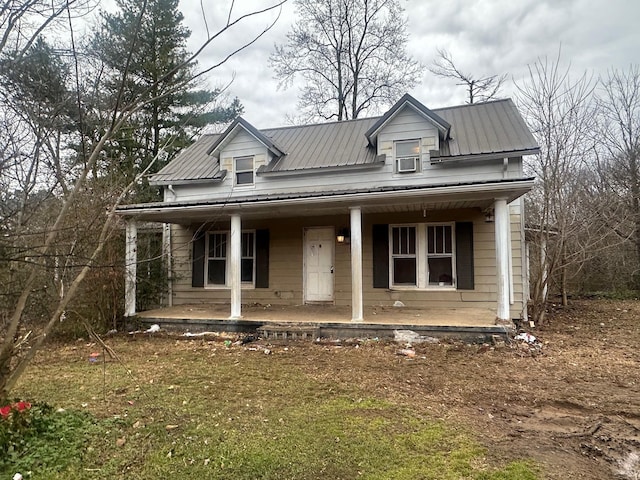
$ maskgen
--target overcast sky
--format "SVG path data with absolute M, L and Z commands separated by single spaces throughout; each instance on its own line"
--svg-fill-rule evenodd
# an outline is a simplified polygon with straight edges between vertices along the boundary
M 631 63 L 640 64 L 640 0 L 400 0 L 408 20 L 408 54 L 425 65 L 433 62 L 438 46 L 451 52 L 459 68 L 476 76 L 507 73 L 510 81 L 503 91 L 503 96 L 513 96 L 514 89 L 512 80 L 521 81 L 527 74 L 527 67 L 541 57 L 556 57 L 561 46 L 563 63 L 577 76 L 586 71 L 595 75 L 605 74 L 609 68 L 627 68 Z M 299 88 L 280 89 L 267 62 L 275 43 L 285 43 L 287 32 L 295 19 L 295 4 L 290 0 L 283 7 L 275 26 L 253 45 L 239 54 L 207 77 L 210 87 L 231 83 L 228 89 L 232 96 L 238 96 L 245 107 L 244 118 L 260 129 L 287 124 L 286 115 L 295 116 Z M 186 24 L 192 31 L 189 48 L 194 51 L 205 38 L 206 28 L 200 4 L 204 5 L 209 32 L 215 32 L 226 18 L 229 1 L 180 0 Z M 438 78 L 426 70 L 417 86 L 409 93 L 430 108 L 434 108 L 465 103 L 465 91 L 452 80 Z M 253 18 L 222 36 L 201 57 L 201 66 L 210 65 L 260 31 L 276 18 L 275 12 Z M 233 17 L 270 5 L 266 0 L 236 0 Z

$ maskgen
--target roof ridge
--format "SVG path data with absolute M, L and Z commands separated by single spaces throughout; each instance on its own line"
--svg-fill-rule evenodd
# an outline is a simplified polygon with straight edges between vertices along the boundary
M 338 121 L 322 122 L 318 122 L 309 124 L 291 125 L 276 127 L 271 127 L 258 129 L 263 132 L 270 130 L 281 130 L 297 128 L 301 128 L 319 126 L 323 126 L 339 124 L 354 123 L 369 120 L 374 120 L 379 118 L 382 116 L 376 116 L 372 117 L 365 117 L 361 118 Z
M 483 102 L 460 104 L 451 106 L 429 109 L 435 112 L 436 111 L 448 110 L 461 108 L 474 107 L 490 104 L 510 101 L 514 101 L 510 97 L 506 97 L 501 99 L 496 99 L 490 100 Z

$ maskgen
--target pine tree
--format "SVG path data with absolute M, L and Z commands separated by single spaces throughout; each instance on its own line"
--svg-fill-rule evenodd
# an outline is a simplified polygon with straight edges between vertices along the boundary
M 194 66 L 178 69 L 190 57 L 185 45 L 191 32 L 182 24 L 184 17 L 178 8 L 178 0 L 149 0 L 142 2 L 135 0 L 118 0 L 119 11 L 115 13 L 102 13 L 101 28 L 96 34 L 92 44 L 94 53 L 100 60 L 113 80 L 108 82 L 110 108 L 116 102 L 126 105 L 131 102 L 146 101 L 145 105 L 132 119 L 129 125 L 121 130 L 119 137 L 111 143 L 107 162 L 109 174 L 127 180 L 144 169 L 156 158 L 150 173 L 158 170 L 182 148 L 189 144 L 194 136 L 207 125 L 228 123 L 244 110 L 237 97 L 226 106 L 217 105 L 221 92 L 217 90 L 198 89 L 191 79 Z M 147 185 L 138 189 L 136 201 L 152 200 L 155 194 Z M 130 54 L 129 68 L 125 71 L 126 60 Z M 121 84 L 120 80 L 125 72 L 127 81 Z

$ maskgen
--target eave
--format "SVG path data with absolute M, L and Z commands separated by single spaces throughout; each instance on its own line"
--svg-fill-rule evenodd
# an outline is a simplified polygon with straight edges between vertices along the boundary
M 212 200 L 140 204 L 120 206 L 117 210 L 118 214 L 143 220 L 170 223 L 186 224 L 206 221 L 214 216 L 223 216 L 239 213 L 245 218 L 257 218 L 292 217 L 310 215 L 325 215 L 346 214 L 351 206 L 357 205 L 363 208 L 363 212 L 386 211 L 393 207 L 404 208 L 408 205 L 417 208 L 446 208 L 455 201 L 464 208 L 486 208 L 492 205 L 495 198 L 505 198 L 509 203 L 528 192 L 533 186 L 534 178 L 522 178 L 491 181 L 448 184 L 373 188 L 367 189 L 296 193 L 275 195 L 269 194 Z

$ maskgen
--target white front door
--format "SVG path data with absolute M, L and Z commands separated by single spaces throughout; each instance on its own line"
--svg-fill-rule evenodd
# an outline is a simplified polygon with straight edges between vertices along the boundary
M 304 281 L 305 297 L 305 302 L 332 302 L 334 289 L 333 271 L 334 251 L 334 229 L 331 227 L 322 227 L 318 228 L 306 228 L 304 234 L 304 253 L 305 277 Z

